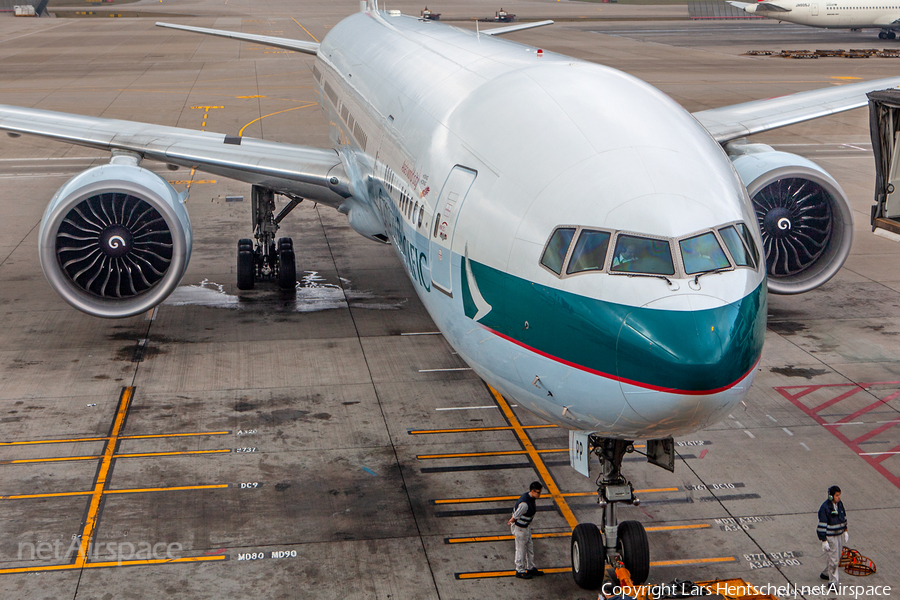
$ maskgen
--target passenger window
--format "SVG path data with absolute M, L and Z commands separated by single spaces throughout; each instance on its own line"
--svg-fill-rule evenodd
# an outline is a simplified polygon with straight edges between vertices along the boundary
M 745 223 L 738 223 L 737 226 L 743 237 L 752 256 L 754 264 L 759 264 L 759 253 L 755 244 L 749 228 Z
M 540 263 L 557 274 L 561 274 L 562 265 L 575 232 L 575 228 L 560 228 L 555 230 L 545 250 Z
M 419 208 L 418 222 L 417 226 L 420 227 L 422 226 L 424 213 L 424 204 Z
M 680 249 L 686 274 L 693 274 L 726 268 L 731 265 L 712 231 L 679 241 Z
M 439 224 L 441 219 L 441 215 L 439 212 L 436 216 L 435 220 L 435 224 L 433 233 L 433 237 L 437 238 Z
M 747 266 L 756 268 L 742 240 L 740 235 L 732 225 L 724 228 L 718 229 L 733 259 L 738 266 Z
M 567 269 L 568 274 L 594 270 L 600 270 L 604 266 L 610 238 L 610 233 L 601 231 L 583 230 L 575 247 Z
M 654 274 L 663 275 L 674 275 L 675 271 L 670 247 L 667 241 L 628 235 L 619 235 L 617 240 L 610 270 L 614 272 Z

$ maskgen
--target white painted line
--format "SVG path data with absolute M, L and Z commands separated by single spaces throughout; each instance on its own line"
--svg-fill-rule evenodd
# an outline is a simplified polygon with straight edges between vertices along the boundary
M 745 430 L 745 433 L 751 438 L 755 439 L 754 433 L 753 435 L 749 430 Z
M 786 428 L 782 428 L 784 432 L 788 434 L 789 436 L 793 436 L 794 435 L 790 430 Z
M 824 424 L 825 427 L 834 426 L 853 425 L 866 424 L 863 422 L 848 422 L 844 423 L 832 423 Z
M 810 449 L 806 444 L 801 442 L 800 445 L 805 449 L 808 451 L 810 451 Z
M 863 453 L 859 453 L 859 456 L 868 456 L 891 455 L 895 455 L 900 454 L 900 451 L 892 451 L 888 452 L 883 452 Z
M 885 421 L 876 421 L 877 424 L 898 423 L 900 423 L 900 419 L 893 419 L 895 420 Z
M 159 307 L 157 306 L 147 313 L 146 320 L 149 321 L 155 321 L 157 316 Z
M 500 408 L 496 405 L 489 405 L 487 406 L 478 406 L 458 407 L 436 408 L 435 411 L 450 411 L 459 410 L 482 409 L 493 409 Z M 518 405 L 509 405 L 512 407 L 518 407 Z
M 404 336 L 409 336 L 432 335 L 442 335 L 440 331 L 436 331 L 438 332 L 412 332 L 402 333 L 399 335 Z
M 869 151 L 865 149 L 860 147 L 849 144 L 842 144 L 842 146 L 856 149 L 862 151 Z
M 734 422 L 737 428 L 743 428 L 743 426 L 739 421 L 735 420 Z
M 767 414 L 766 417 L 768 417 L 771 421 L 776 422 L 777 422 L 777 419 L 776 419 L 770 415 Z
M 467 371 L 471 371 L 472 368 L 465 367 L 467 368 L 451 368 L 429 369 L 421 369 L 417 372 L 421 373 L 442 372 Z

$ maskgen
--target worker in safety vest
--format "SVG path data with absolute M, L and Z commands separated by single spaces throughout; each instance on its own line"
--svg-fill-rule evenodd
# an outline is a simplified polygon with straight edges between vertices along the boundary
M 514 538 L 516 551 L 515 556 L 516 578 L 529 579 L 535 576 L 539 576 L 545 574 L 534 566 L 534 556 L 531 527 L 533 518 L 536 512 L 536 499 L 540 498 L 543 486 L 540 482 L 536 481 L 530 484 L 530 489 L 517 500 L 511 517 L 508 521 Z
M 835 485 L 828 488 L 828 496 L 819 509 L 818 516 L 817 537 L 822 543 L 822 547 L 827 557 L 825 570 L 820 574 L 820 578 L 835 583 L 839 583 L 839 564 L 844 544 L 848 541 L 847 523 L 845 511 L 841 498 L 841 489 Z

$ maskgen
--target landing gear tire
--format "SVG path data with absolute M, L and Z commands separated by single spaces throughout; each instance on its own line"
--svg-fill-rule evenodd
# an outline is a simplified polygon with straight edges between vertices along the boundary
M 883 31 L 880 31 L 878 35 L 879 39 L 883 40 L 888 39 L 887 33 Z
M 635 585 L 640 585 L 646 582 L 649 576 L 650 563 L 649 550 L 649 544 L 645 529 L 639 521 L 623 521 L 618 526 L 617 550 L 623 563 L 630 573 L 632 581 Z
M 893 40 L 897 37 L 895 32 L 892 31 L 887 33 L 887 39 Z
M 278 282 L 279 287 L 283 290 L 294 290 L 296 286 L 296 272 L 295 255 L 292 248 L 286 248 L 282 247 L 278 254 L 279 267 Z
M 243 249 L 239 246 L 237 261 L 237 287 L 241 290 L 250 290 L 254 288 L 255 278 L 255 256 L 252 250 Z
M 589 523 L 580 523 L 573 531 L 571 541 L 571 555 L 572 569 L 575 581 L 582 589 L 595 590 L 601 585 L 604 574 L 604 567 L 605 563 L 602 537 L 599 529 L 596 525 Z
M 243 238 L 238 241 L 238 251 L 244 250 L 253 251 L 253 241 L 247 238 Z

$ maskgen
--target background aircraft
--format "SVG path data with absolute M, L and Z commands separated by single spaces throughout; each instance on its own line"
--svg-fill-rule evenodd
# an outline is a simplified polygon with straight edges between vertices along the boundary
M 833 2 L 797 2 L 793 0 L 764 0 L 754 3 L 742 2 L 729 0 L 728 3 L 749 13 L 763 16 L 781 21 L 823 28 L 861 29 L 866 28 L 880 28 L 879 39 L 896 39 L 895 31 L 900 29 L 900 3 L 892 0 L 841 0 Z
M 600 456 L 603 528 L 584 522 L 572 534 L 573 571 L 580 586 L 591 588 L 602 578 L 604 558 L 623 561 L 638 584 L 649 576 L 649 548 L 643 527 L 636 521 L 616 522 L 616 503 L 638 501 L 620 468 L 635 439 L 646 439 L 651 460 L 673 469 L 673 437 L 715 423 L 746 396 L 762 352 L 767 292 L 796 294 L 822 285 L 839 270 L 851 246 L 852 224 L 846 197 L 834 179 L 809 160 L 741 140 L 744 136 L 865 105 L 865 92 L 900 84 L 899 78 L 841 86 L 690 114 L 652 86 L 616 70 L 492 37 L 538 25 L 523 24 L 477 33 L 386 10 L 371 1 L 332 29 L 321 43 L 173 25 L 162 26 L 266 44 L 315 56 L 313 74 L 335 147 L 327 149 L 10 106 L 0 107 L 0 127 L 11 135 L 32 134 L 112 152 L 111 162 L 74 176 L 50 200 L 39 231 L 40 262 L 52 287 L 74 307 L 101 318 L 137 315 L 161 303 L 178 284 L 189 261 L 193 237 L 184 199 L 164 179 L 140 166 L 144 159 L 193 168 L 252 184 L 254 236 L 237 242 L 238 288 L 246 289 L 268 277 L 291 289 L 296 275 L 292 240 L 276 237 L 279 222 L 305 198 L 344 212 L 354 230 L 375 242 L 392 244 L 430 315 L 455 350 L 485 381 L 518 404 L 572 432 L 573 459 Z M 275 194 L 290 201 L 278 212 Z

